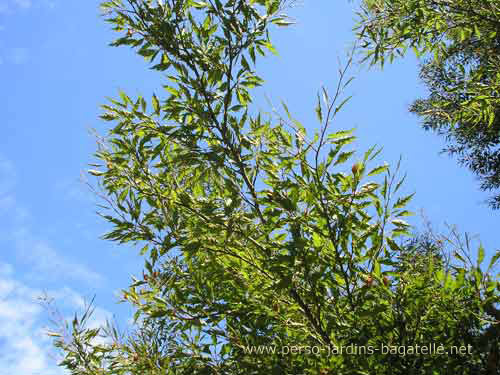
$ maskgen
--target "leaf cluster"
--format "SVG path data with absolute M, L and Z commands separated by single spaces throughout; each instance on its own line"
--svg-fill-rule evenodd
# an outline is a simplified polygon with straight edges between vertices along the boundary
M 123 340 L 111 331 L 112 344 L 97 346 L 86 335 L 88 331 L 76 322 L 71 339 L 58 342 L 67 358 L 62 364 L 74 374 L 309 374 L 326 373 L 349 374 L 428 373 L 429 369 L 446 368 L 451 372 L 465 367 L 463 357 L 402 358 L 380 355 L 286 356 L 279 353 L 250 354 L 248 348 L 258 346 L 281 348 L 287 346 L 410 345 L 428 340 L 442 341 L 443 345 L 459 345 L 474 339 L 462 338 L 461 333 L 484 329 L 485 305 L 499 302 L 490 287 L 498 285 L 484 277 L 479 267 L 447 274 L 439 261 L 434 265 L 425 257 L 414 264 L 429 262 L 419 268 L 406 258 L 405 241 L 410 235 L 407 206 L 413 195 L 401 196 L 399 169 L 375 162 L 380 151 L 373 147 L 360 155 L 350 148 L 355 140 L 352 130 L 330 131 L 335 118 L 348 99 L 342 99 L 342 91 L 351 80 L 345 75 L 350 62 L 339 73 L 339 82 L 332 96 L 325 88 L 318 96 L 316 111 L 320 129 L 311 136 L 283 103 L 283 113 L 267 115 L 252 112 L 250 90 L 263 82 L 253 70 L 259 56 L 273 50 L 267 30 L 269 25 L 287 26 L 290 22 L 283 13 L 284 1 L 161 1 L 117 0 L 102 4 L 117 32 L 124 34 L 113 45 L 130 45 L 169 77 L 163 95 L 133 98 L 123 93 L 104 107 L 103 119 L 114 124 L 95 155 L 99 161 L 89 173 L 96 176 L 104 202 L 101 214 L 113 227 L 104 237 L 114 242 L 140 244 L 145 260 L 144 274 L 123 291 L 123 300 L 135 306 L 135 332 Z M 486 360 L 478 352 L 468 361 L 475 368 Z

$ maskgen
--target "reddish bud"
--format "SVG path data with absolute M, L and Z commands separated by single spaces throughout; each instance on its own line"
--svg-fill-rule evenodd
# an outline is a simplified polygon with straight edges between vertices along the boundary
M 357 175 L 360 169 L 360 167 L 359 163 L 357 163 L 352 166 L 352 171 L 353 175 Z
M 369 277 L 366 277 L 365 281 L 365 285 L 369 287 L 373 284 L 373 278 L 371 276 L 367 276 Z
M 389 280 L 387 276 L 384 276 L 383 278 L 383 282 L 385 286 L 388 286 L 390 281 Z

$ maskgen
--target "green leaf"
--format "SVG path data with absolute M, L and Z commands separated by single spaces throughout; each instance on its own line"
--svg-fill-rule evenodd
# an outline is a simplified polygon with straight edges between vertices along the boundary
M 401 179 L 396 186 L 394 190 L 395 193 L 400 189 L 406 178 L 406 173 Z
M 241 63 L 243 67 L 244 68 L 249 71 L 250 69 L 250 67 L 245 57 L 244 56 L 243 54 L 241 57 Z
M 255 66 L 256 57 L 255 53 L 255 49 L 252 45 L 249 49 L 249 53 L 253 63 Z
M 477 266 L 479 267 L 483 261 L 484 259 L 485 253 L 484 248 L 481 243 L 478 249 L 477 262 Z
M 465 259 L 457 252 L 453 252 L 455 253 L 453 255 L 463 263 L 465 263 Z
M 269 15 L 273 14 L 278 11 L 280 5 L 280 1 L 278 0 L 271 0 L 267 2 L 267 12 Z
M 401 251 L 401 249 L 393 239 L 389 237 L 387 237 L 386 240 L 388 244 L 391 249 L 391 250 L 396 251 Z
M 381 268 L 380 264 L 376 259 L 374 262 L 374 267 L 373 271 L 375 276 L 380 277 L 381 275 Z
M 317 105 L 315 109 L 317 116 L 319 122 L 322 123 L 323 119 L 322 112 L 322 107 L 321 105 L 319 93 L 317 95 Z
M 153 94 L 152 101 L 152 103 L 155 114 L 159 115 L 160 113 L 160 104 L 158 99 L 155 94 Z
M 336 160 L 334 164 L 335 166 L 345 162 L 356 152 L 354 151 L 350 151 L 348 152 L 344 152 L 340 153 Z
M 353 133 L 354 129 L 349 129 L 351 130 L 344 130 L 329 134 L 327 138 L 330 140 L 335 140 L 340 138 L 344 138 L 351 135 Z
M 168 311 L 160 309 L 159 310 L 155 310 L 150 313 L 149 312 L 149 317 L 154 318 L 160 318 L 166 316 L 168 313 Z
M 145 255 L 147 252 L 149 248 L 149 245 L 147 244 L 141 249 L 140 254 L 141 255 Z
M 289 26 L 295 24 L 295 23 L 288 20 L 286 20 L 282 18 L 277 18 L 272 21 L 272 23 L 277 25 L 280 26 L 284 27 Z
M 410 225 L 404 221 L 399 219 L 395 219 L 391 221 L 393 222 L 392 223 L 397 226 L 400 227 L 409 227 Z
M 104 174 L 105 172 L 100 171 L 96 170 L 88 170 L 88 173 L 94 176 L 100 176 Z
M 393 209 L 397 209 L 405 207 L 411 200 L 415 194 L 416 193 L 413 193 L 405 197 L 399 198 L 393 206 Z
M 130 99 L 123 91 L 119 91 L 119 94 L 122 100 L 122 104 L 126 107 L 130 102 L 131 105 L 131 101 Z
M 340 105 L 336 107 L 335 112 L 334 110 L 334 114 L 337 114 L 342 108 L 352 97 L 353 96 L 350 96 L 348 97 L 342 101 Z
M 203 9 L 207 7 L 208 5 L 208 3 L 204 1 L 193 1 L 192 3 L 194 8 L 199 9 Z
M 474 24 L 474 26 L 473 24 L 474 32 L 477 38 L 481 38 L 481 33 L 477 25 L 478 24 Z
M 413 216 L 414 214 L 413 212 L 405 210 L 399 212 L 394 216 L 399 217 Z
M 369 176 L 373 176 L 381 173 L 387 170 L 388 170 L 389 166 L 387 165 L 382 165 L 384 166 L 380 166 L 373 169 L 366 175 Z
M 491 259 L 488 267 L 488 271 L 492 269 L 493 268 L 500 257 L 500 250 L 497 250 L 496 253 Z
M 287 114 L 287 117 L 291 120 L 292 118 L 288 108 L 285 102 L 283 101 L 281 101 L 281 103 L 284 109 L 286 114 Z

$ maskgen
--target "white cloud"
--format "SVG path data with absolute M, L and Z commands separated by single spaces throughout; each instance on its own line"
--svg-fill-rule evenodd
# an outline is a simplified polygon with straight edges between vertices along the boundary
M 15 270 L 11 265 L 0 262 L 0 374 L 30 375 L 62 375 L 67 373 L 57 366 L 58 359 L 51 340 L 46 334 L 48 330 L 46 326 L 50 317 L 48 313 L 39 302 L 39 298 L 45 295 L 55 299 L 58 305 L 64 306 L 66 310 L 82 310 L 85 306 L 84 298 L 76 292 L 67 287 L 45 293 L 38 289 L 30 287 L 17 279 Z M 101 308 L 97 307 L 94 314 L 88 324 L 89 328 L 102 326 L 106 320 L 111 318 L 111 313 Z
M 34 238 L 27 229 L 22 228 L 14 232 L 13 236 L 16 249 L 16 254 L 20 261 L 29 264 L 34 272 L 32 275 L 36 278 L 38 275 L 44 279 L 69 279 L 83 281 L 94 286 L 103 283 L 103 278 L 101 275 L 84 265 L 64 256 L 45 241 L 40 239 Z
M 63 374 L 62 369 L 57 368 L 56 363 L 50 360 L 50 351 L 46 349 L 47 345 L 42 343 L 43 339 L 40 331 L 35 328 L 43 316 L 44 311 L 37 301 L 37 291 L 26 286 L 13 279 L 14 272 L 12 266 L 5 264 L 0 264 L 0 367 L 4 374 L 35 375 L 50 375 Z
M 0 261 L 0 375 L 62 375 L 67 373 L 57 366 L 59 358 L 50 338 L 46 335 L 50 317 L 37 298 L 47 295 L 55 300 L 58 307 L 62 306 L 69 314 L 63 314 L 64 321 L 72 318 L 68 317 L 77 310 L 81 311 L 85 306 L 84 298 L 76 292 L 67 287 L 45 292 L 28 284 L 43 285 L 48 281 L 56 281 L 60 284 L 68 280 L 75 280 L 94 285 L 102 283 L 103 279 L 101 275 L 67 255 L 54 249 L 49 242 L 35 234 L 30 225 L 30 214 L 18 200 L 15 193 L 16 179 L 16 170 L 13 163 L 0 156 L 0 221 L 2 225 L 0 231 L 0 238 L 8 244 L 12 244 L 10 249 L 0 249 L 2 253 L 8 251 L 16 261 L 16 268 Z M 97 306 L 88 326 L 94 328 L 104 325 L 107 319 L 111 319 L 111 313 Z M 104 339 L 97 337 L 95 343 L 107 343 Z
M 32 215 L 17 201 L 13 191 L 16 175 L 14 165 L 6 159 L 0 156 L 0 212 L 3 228 L 2 236 L 13 244 L 13 254 L 20 262 L 29 266 L 29 271 L 25 271 L 25 274 L 38 280 L 58 280 L 62 279 L 82 281 L 94 286 L 100 285 L 104 280 L 102 276 L 85 265 L 55 250 L 53 246 L 45 240 L 34 235 L 26 220 Z
M 0 0 L 0 13 L 7 13 L 11 14 L 19 10 L 26 10 L 34 8 L 47 8 L 52 9 L 56 6 L 56 2 L 53 0 L 37 0 L 36 2 L 31 0 Z

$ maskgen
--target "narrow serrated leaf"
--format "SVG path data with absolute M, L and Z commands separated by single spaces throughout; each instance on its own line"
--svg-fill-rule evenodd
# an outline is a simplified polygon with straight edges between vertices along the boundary
M 100 176 L 104 174 L 104 172 L 103 171 L 93 170 L 88 170 L 88 173 L 94 176 Z
M 354 151 L 347 151 L 349 152 L 344 152 L 340 153 L 335 162 L 334 165 L 338 165 L 345 162 L 346 161 L 356 152 Z
M 159 115 L 160 113 L 160 104 L 158 99 L 155 94 L 153 94 L 152 101 L 152 103 L 155 114 Z
M 366 175 L 368 176 L 373 176 L 381 173 L 387 170 L 390 167 L 387 165 L 382 165 L 384 166 L 380 166 L 373 169 Z
M 393 207 L 393 209 L 397 209 L 405 207 L 408 204 L 415 194 L 416 193 L 413 193 L 405 197 L 403 197 L 398 199 Z

